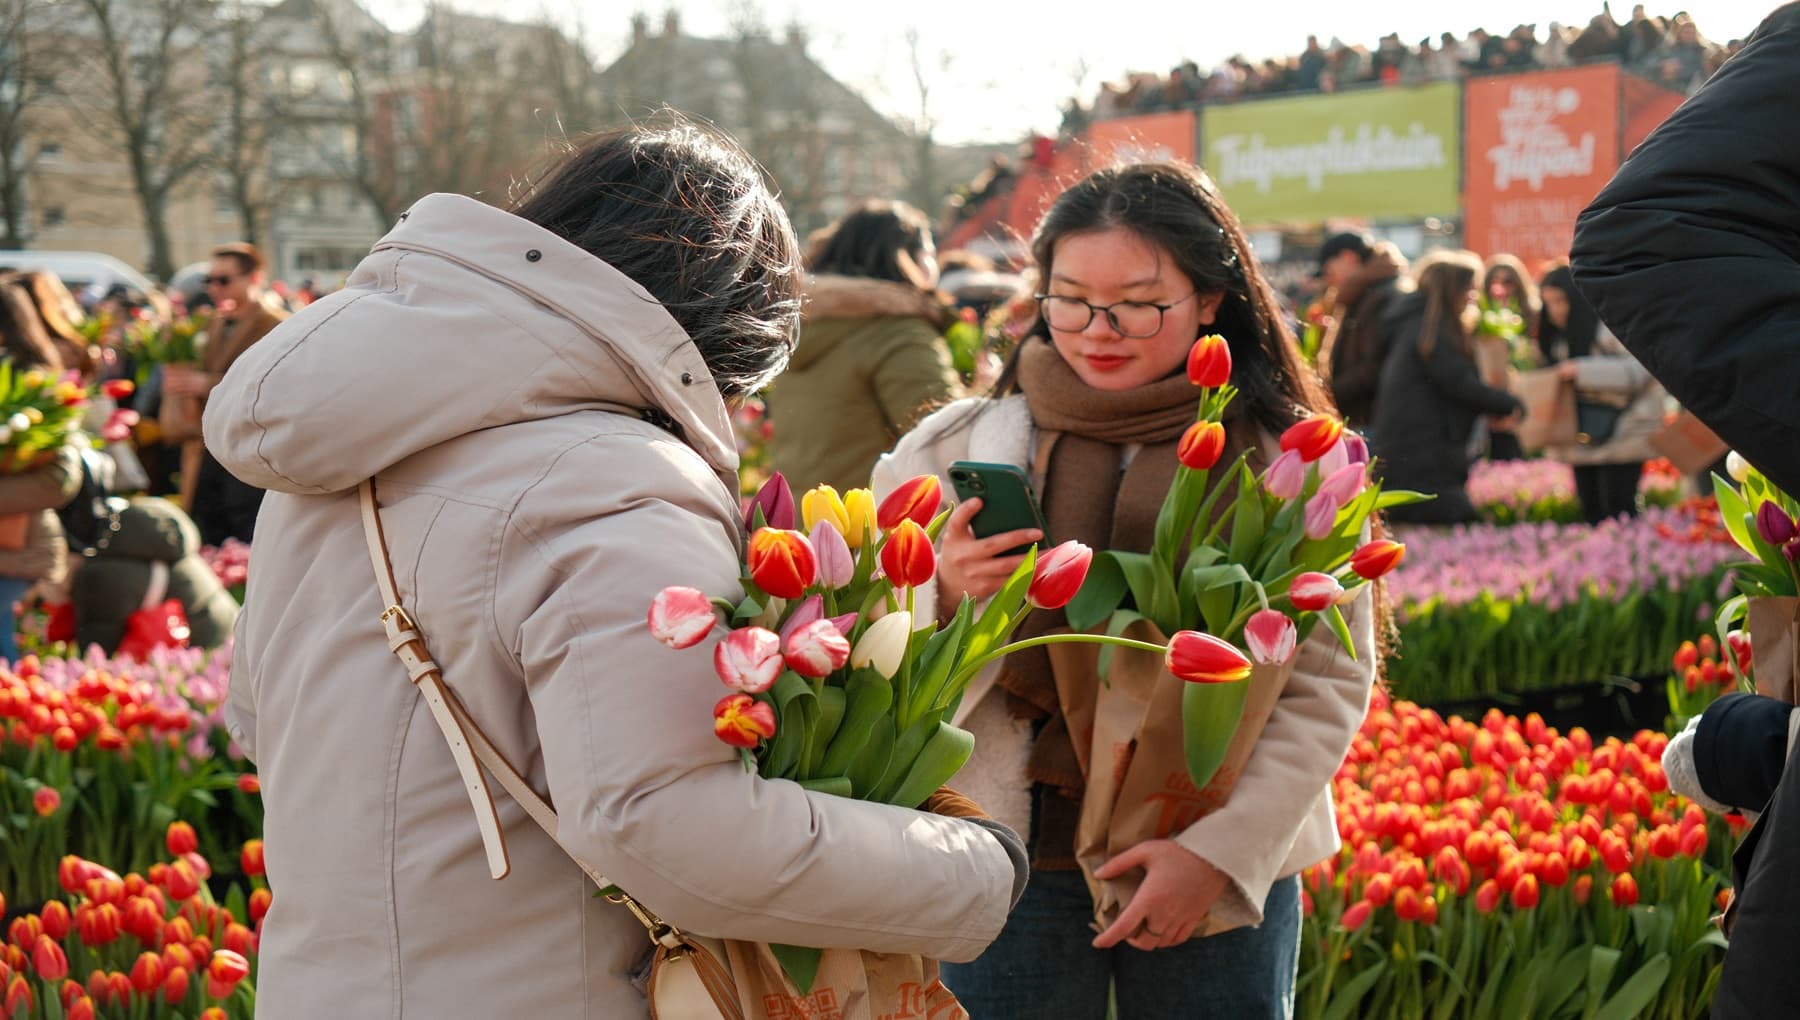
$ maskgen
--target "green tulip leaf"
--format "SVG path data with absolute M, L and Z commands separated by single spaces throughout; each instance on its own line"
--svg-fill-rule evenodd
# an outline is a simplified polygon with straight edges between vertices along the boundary
M 892 803 L 893 795 L 910 773 L 914 763 L 931 737 L 936 734 L 943 715 L 942 711 L 933 711 L 920 718 L 898 734 L 895 741 L 888 769 L 877 786 L 871 799 L 882 802 Z
M 845 688 L 828 685 L 816 692 L 818 700 L 818 712 L 816 722 L 807 744 L 807 756 L 803 766 L 804 776 L 833 775 L 837 773 L 821 773 L 819 769 L 828 747 L 838 732 L 845 717 L 847 709 L 847 694 Z
M 1065 608 L 1065 614 L 1071 628 L 1076 631 L 1089 631 L 1105 622 L 1119 607 L 1128 591 L 1126 577 L 1113 552 L 1099 552 L 1093 558 L 1083 585 L 1074 598 Z
M 1719 505 L 1721 521 L 1734 540 L 1746 553 L 1755 554 L 1757 549 L 1751 537 L 1751 512 L 1742 496 L 1723 478 L 1714 473 L 1715 492 Z
M 893 765 L 893 754 L 896 742 L 896 733 L 891 716 L 887 715 L 885 707 L 871 727 L 867 742 L 858 749 L 852 748 L 853 761 L 846 773 L 851 781 L 855 800 L 873 800 L 875 791 Z
M 1184 749 L 1190 776 L 1196 787 L 1203 789 L 1217 772 L 1241 718 L 1249 687 L 1249 680 L 1227 683 L 1184 683 L 1182 704 Z
M 947 783 L 967 763 L 974 749 L 973 734 L 947 723 L 940 723 L 921 750 L 905 778 L 887 801 L 902 807 L 915 808 L 923 804 L 936 791 Z
M 818 949 L 798 947 L 772 943 L 769 948 L 784 972 L 802 995 L 810 995 L 822 960 L 822 951 Z
M 1320 1020 L 1348 1020 L 1353 1016 L 1361 1017 L 1368 1014 L 1356 1011 L 1363 999 L 1382 978 L 1388 966 L 1388 961 L 1380 960 L 1362 971 L 1345 983 L 1341 990 L 1334 990 L 1329 1007 L 1320 1016 Z
M 842 797 L 848 799 L 853 796 L 853 787 L 851 781 L 846 777 L 841 776 L 801 780 L 799 785 L 810 791 Z
M 1670 974 L 1671 962 L 1667 952 L 1659 952 L 1627 980 L 1617 993 L 1594 1014 L 1592 1020 L 1630 1020 L 1641 1015 L 1657 997 Z
M 871 741 L 878 724 L 886 721 L 894 698 L 893 685 L 871 669 L 855 671 L 845 687 L 846 705 L 843 721 L 820 762 L 818 773 L 825 776 L 848 775 L 852 764 Z
M 768 778 L 804 778 L 798 775 L 812 730 L 818 719 L 818 700 L 810 684 L 792 671 L 785 671 L 769 693 L 780 723 L 761 772 Z

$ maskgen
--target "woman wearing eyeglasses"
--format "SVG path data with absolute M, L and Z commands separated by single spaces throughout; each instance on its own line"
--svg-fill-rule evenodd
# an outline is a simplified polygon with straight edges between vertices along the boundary
M 1075 862 L 1074 837 L 1083 781 L 1059 691 L 1100 683 L 1096 676 L 1059 677 L 1047 656 L 1016 655 L 971 686 L 956 720 L 976 735 L 975 756 L 953 784 L 1031 838 L 1033 881 L 998 942 L 975 963 L 945 968 L 945 981 L 975 1017 L 1088 1020 L 1107 1014 L 1109 988 L 1116 989 L 1118 1015 L 1136 1020 L 1204 1015 L 1283 1019 L 1292 1013 L 1301 913 L 1298 873 L 1339 848 L 1328 785 L 1364 713 L 1375 670 L 1374 611 L 1366 593 L 1345 609 L 1360 653 L 1353 662 L 1321 627 L 1304 643 L 1294 673 L 1229 800 L 1193 825 L 1123 851 L 1106 866 L 1114 874 L 1143 873 L 1143 885 L 1112 928 L 1095 937 L 1091 897 Z M 1260 470 L 1282 429 L 1332 405 L 1299 359 L 1289 329 L 1232 213 L 1209 178 L 1190 165 L 1136 165 L 1093 174 L 1062 195 L 1048 212 L 1031 246 L 1042 287 L 1037 321 L 1015 352 L 992 396 L 954 403 L 922 422 L 875 470 L 876 488 L 883 494 L 908 477 L 964 459 L 1017 465 L 1032 475 L 1053 541 L 1079 540 L 1096 549 L 1149 551 L 1158 510 L 1176 469 L 1176 442 L 1194 418 L 1199 395 L 1184 371 L 1189 348 L 1201 334 L 1220 333 L 1230 342 L 1239 397 L 1230 407 L 1227 460 L 1246 447 Z M 928 601 L 942 617 L 966 595 L 991 597 L 1021 560 L 1004 551 L 1044 537 L 1032 531 L 976 538 L 969 523 L 981 504 L 971 499 L 953 512 L 942 540 L 938 587 Z M 1028 626 L 1048 629 L 1064 625 L 1060 614 L 1036 614 Z M 1223 933 L 1195 938 L 1203 920 Z

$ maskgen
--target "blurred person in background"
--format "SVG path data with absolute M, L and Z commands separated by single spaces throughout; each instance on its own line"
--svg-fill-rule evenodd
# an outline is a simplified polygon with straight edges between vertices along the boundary
M 1511 254 L 1496 254 L 1487 259 L 1479 305 L 1480 316 L 1476 328 L 1477 361 L 1483 370 L 1483 382 L 1498 389 L 1508 388 L 1513 367 L 1532 360 L 1530 346 L 1539 313 L 1537 290 L 1519 259 Z M 1523 459 L 1523 450 L 1513 433 L 1495 427 L 1489 421 L 1489 437 L 1486 447 L 1488 458 L 1496 460 Z M 1487 354 L 1480 354 L 1485 344 Z
M 1653 377 L 1603 324 L 1575 287 L 1568 266 L 1557 266 L 1547 273 L 1539 286 L 1544 308 L 1539 340 L 1546 364 L 1554 364 L 1560 376 L 1577 387 L 1578 422 L 1583 438 L 1575 444 L 1549 448 L 1546 455 L 1572 465 L 1584 518 L 1588 523 L 1637 514 L 1637 495 L 1644 462 L 1657 456 L 1648 440 L 1662 426 L 1667 397 Z
M 773 433 L 769 446 L 772 465 L 801 489 L 824 483 L 843 490 L 866 485 L 876 461 L 922 415 L 964 393 L 942 335 L 952 322 L 951 312 L 935 293 L 938 271 L 930 226 L 922 212 L 902 202 L 872 201 L 861 206 L 813 238 L 807 258 L 808 276 L 799 343 L 789 368 L 772 389 L 767 401 Z
M 1351 429 L 1366 430 L 1373 421 L 1383 363 L 1390 343 L 1383 324 L 1396 298 L 1411 289 L 1407 263 L 1397 247 L 1387 242 L 1375 242 L 1360 233 L 1340 233 L 1326 240 L 1320 254 L 1320 277 L 1333 294 L 1333 324 L 1321 347 L 1335 404 Z
M 208 323 L 200 371 L 164 372 L 164 394 L 199 398 L 201 404 L 240 356 L 288 316 L 273 304 L 265 287 L 265 261 L 253 244 L 225 244 L 213 251 L 212 264 L 204 283 L 216 313 Z M 236 479 L 206 451 L 202 439 L 189 439 L 182 450 L 182 502 L 201 530 L 203 544 L 217 546 L 230 537 L 250 544 L 263 491 Z
M 1385 464 L 1384 479 L 1387 487 L 1433 494 L 1436 500 L 1389 510 L 1390 521 L 1453 525 L 1478 519 L 1466 491 L 1470 460 L 1467 447 L 1479 416 L 1499 416 L 1509 428 L 1523 412 L 1523 405 L 1510 393 L 1483 383 L 1473 355 L 1473 332 L 1478 315 L 1479 282 L 1484 268 L 1478 256 L 1468 251 L 1447 251 L 1427 255 L 1415 270 L 1416 291 L 1398 298 L 1384 327 L 1393 338 L 1381 375 L 1379 399 L 1370 436 L 1372 451 Z

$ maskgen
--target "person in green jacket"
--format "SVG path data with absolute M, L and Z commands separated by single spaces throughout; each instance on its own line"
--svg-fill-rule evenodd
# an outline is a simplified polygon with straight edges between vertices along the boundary
M 926 413 L 965 394 L 941 335 L 951 322 L 950 310 L 933 293 L 938 271 L 929 223 L 920 211 L 904 203 L 883 201 L 865 203 L 813 238 L 806 262 L 809 274 L 798 347 L 787 370 L 769 394 L 770 460 L 798 490 L 825 483 L 842 490 L 867 485 L 876 459 Z
M 112 653 L 126 634 L 129 616 L 146 605 L 169 597 L 181 601 L 190 627 L 190 645 L 213 649 L 229 639 L 239 613 L 239 605 L 200 554 L 200 534 L 194 522 L 174 504 L 161 498 L 146 497 L 117 503 L 116 516 L 105 531 L 101 545 L 86 553 L 70 584 L 70 599 L 74 603 L 77 647 L 84 650 L 95 644 Z

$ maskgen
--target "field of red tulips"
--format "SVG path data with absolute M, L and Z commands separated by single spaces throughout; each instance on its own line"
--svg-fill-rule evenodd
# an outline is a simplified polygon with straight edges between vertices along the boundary
M 1306 911 L 1298 1015 L 1323 1020 L 1359 1018 L 1688 1017 L 1700 1015 L 1718 973 L 1724 941 L 1708 919 L 1719 909 L 1732 828 L 1669 792 L 1658 761 L 1666 736 L 1645 730 L 1627 741 L 1556 732 L 1534 717 L 1448 718 L 1380 693 L 1335 782 L 1344 850 L 1305 875 Z M 0 673 L 0 888 L 7 914 L 0 952 L 0 1017 L 249 1018 L 254 1006 L 256 931 L 272 895 L 261 876 L 260 801 L 256 778 L 217 725 L 230 650 L 217 653 L 172 652 L 153 661 L 28 659 Z M 1702 638 L 1672 653 L 1672 715 L 1691 715 L 1737 679 L 1748 652 Z

